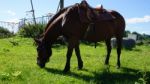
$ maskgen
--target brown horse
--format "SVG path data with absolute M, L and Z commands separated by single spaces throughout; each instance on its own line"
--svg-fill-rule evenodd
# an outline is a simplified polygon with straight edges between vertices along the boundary
M 105 64 L 109 64 L 109 58 L 111 50 L 111 46 L 110 43 L 111 37 L 115 36 L 117 39 L 117 44 L 118 46 L 117 51 L 118 57 L 117 66 L 120 67 L 120 59 L 121 49 L 121 45 L 123 34 L 125 27 L 125 22 L 123 18 L 119 13 L 115 11 L 111 11 L 110 14 L 115 17 L 115 19 L 107 20 L 95 20 L 95 15 L 94 10 L 96 9 L 92 9 L 86 2 L 87 1 L 83 1 L 79 4 L 77 4 L 69 7 L 64 10 L 59 12 L 55 18 L 51 21 L 49 22 L 44 33 L 43 32 L 43 37 L 40 39 L 35 39 L 35 43 L 36 41 L 38 45 L 37 49 L 38 55 L 37 60 L 37 64 L 42 68 L 44 67 L 49 58 L 52 54 L 51 46 L 56 40 L 58 36 L 62 35 L 67 38 L 68 44 L 68 49 L 66 57 L 67 57 L 66 65 L 64 69 L 64 72 L 66 72 L 70 70 L 70 61 L 72 54 L 74 48 L 78 61 L 78 68 L 81 69 L 82 69 L 83 65 L 83 62 L 80 55 L 79 42 L 79 40 L 83 39 L 95 42 L 99 41 L 104 40 L 106 41 L 107 49 L 107 55 L 106 59 Z M 88 27 L 91 22 L 95 24 L 94 25 L 95 34 L 92 35 L 88 34 L 87 29 L 88 31 Z
M 88 9 L 87 9 L 88 4 L 84 3 L 79 3 L 81 4 L 76 4 L 74 5 L 61 10 L 51 19 L 46 27 L 45 31 L 40 39 L 35 39 L 35 41 L 38 45 L 37 49 L 38 55 L 37 60 L 37 64 L 42 68 L 44 67 L 46 62 L 48 62 L 49 57 L 53 54 L 52 53 L 51 47 L 52 45 L 56 40 L 58 36 L 63 35 L 68 39 L 68 43 L 67 60 L 66 66 L 64 70 L 65 72 L 69 70 L 70 68 L 70 61 L 69 61 L 72 54 L 72 49 L 76 47 L 76 52 L 78 60 L 79 68 L 82 68 L 83 64 L 80 54 L 79 49 L 79 42 L 78 42 L 81 36 L 85 32 L 86 28 L 85 26 L 83 30 L 82 24 L 87 25 L 91 22 L 91 18 L 89 17 L 92 17 Z M 74 25 L 71 24 L 74 23 Z M 73 28 L 70 27 L 73 26 Z M 84 32 L 79 32 L 82 31 Z M 66 24 L 67 23 L 69 24 Z

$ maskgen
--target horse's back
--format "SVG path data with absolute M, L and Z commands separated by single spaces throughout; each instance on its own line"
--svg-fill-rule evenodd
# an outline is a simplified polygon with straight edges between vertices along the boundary
M 96 42 L 101 41 L 112 38 L 114 36 L 118 38 L 122 38 L 125 28 L 125 21 L 122 15 L 115 11 L 109 11 L 115 18 L 112 20 L 107 20 L 99 21 L 95 22 L 92 26 L 89 27 L 87 33 L 86 31 L 86 36 L 85 38 L 86 40 Z
M 87 30 L 86 34 L 85 35 L 85 39 L 89 41 L 96 42 L 102 41 L 108 38 L 111 38 L 114 34 L 114 29 L 112 28 L 115 28 L 111 26 L 114 26 L 111 24 L 114 24 L 110 21 L 99 21 L 101 22 L 97 22 L 93 24 L 91 24 Z

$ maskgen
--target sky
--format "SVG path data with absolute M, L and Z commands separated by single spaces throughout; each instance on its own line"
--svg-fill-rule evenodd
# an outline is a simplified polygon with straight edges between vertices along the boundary
M 126 30 L 128 30 L 132 32 L 135 31 L 139 33 L 144 34 L 142 33 L 148 34 L 150 35 L 150 0 L 87 0 L 87 1 L 92 7 L 96 7 L 101 5 L 102 4 L 105 9 L 114 10 L 115 10 L 122 14 L 124 17 L 126 21 Z M 30 0 L 1 0 L 0 5 L 0 21 L 13 22 L 18 22 L 20 19 L 25 18 L 30 18 L 31 16 L 32 15 L 28 12 L 26 12 L 31 10 Z M 49 13 L 56 13 L 57 8 L 58 6 L 59 0 L 33 0 L 33 3 L 35 11 L 35 15 L 36 17 L 40 17 L 48 14 Z M 65 2 L 65 7 L 66 7 L 73 4 L 81 2 L 81 0 L 64 0 Z

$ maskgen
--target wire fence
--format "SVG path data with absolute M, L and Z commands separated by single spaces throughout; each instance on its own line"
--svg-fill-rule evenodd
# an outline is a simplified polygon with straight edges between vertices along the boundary
M 0 27 L 7 28 L 9 31 L 14 32 L 18 30 L 18 23 L 10 22 L 0 21 Z
M 33 18 L 22 18 L 24 19 L 19 19 L 21 20 L 17 23 L 11 22 L 0 21 L 0 27 L 6 28 L 10 31 L 15 33 L 19 30 L 18 29 L 26 25 L 27 24 L 34 24 Z M 37 17 L 36 19 L 36 23 L 39 24 L 47 24 L 49 20 L 53 17 L 53 15 L 49 15 L 47 16 Z

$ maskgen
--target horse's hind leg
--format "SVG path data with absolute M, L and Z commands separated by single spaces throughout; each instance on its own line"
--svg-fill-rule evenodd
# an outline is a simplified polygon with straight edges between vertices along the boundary
M 105 40 L 107 48 L 107 55 L 105 60 L 105 64 L 108 65 L 109 64 L 109 60 L 112 47 L 111 49 L 111 42 L 110 44 L 111 40 L 112 39 L 108 39 L 106 40 Z
M 83 65 L 83 62 L 80 54 L 79 43 L 75 48 L 75 52 L 77 57 L 78 63 L 78 69 L 82 69 Z
M 120 68 L 121 64 L 120 61 L 120 57 L 122 45 L 122 38 L 117 38 L 117 57 L 118 55 L 117 60 L 117 68 Z

